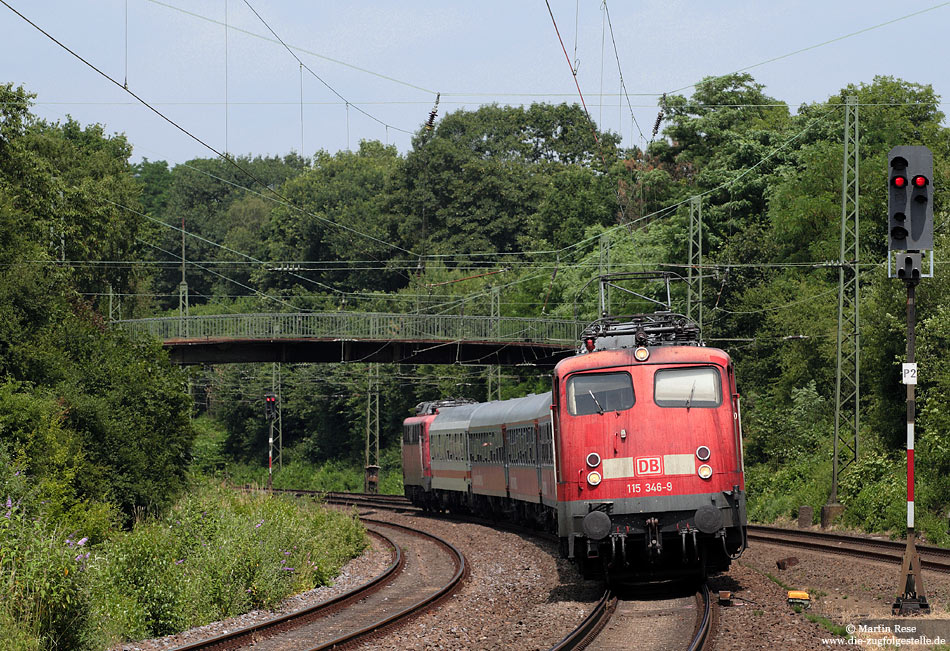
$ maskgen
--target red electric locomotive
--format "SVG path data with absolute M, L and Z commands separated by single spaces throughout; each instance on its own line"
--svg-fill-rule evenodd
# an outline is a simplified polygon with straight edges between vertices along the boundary
M 613 577 L 705 573 L 725 570 L 746 547 L 746 515 L 739 402 L 731 359 L 724 351 L 699 345 L 697 326 L 678 314 L 660 313 L 635 317 L 629 323 L 597 322 L 584 333 L 581 354 L 560 361 L 554 375 L 558 488 L 557 529 L 568 556 L 577 558 L 583 569 L 604 569 Z
M 425 508 L 468 510 L 535 523 L 557 531 L 564 555 L 576 559 L 586 574 L 605 572 L 613 579 L 700 575 L 723 570 L 746 548 L 746 517 L 739 402 L 731 360 L 724 351 L 699 345 L 697 327 L 683 317 L 666 312 L 639 316 L 623 324 L 604 319 L 587 328 L 578 354 L 561 361 L 555 368 L 552 393 L 479 404 L 423 403 L 404 424 L 403 463 L 407 497 Z
M 420 403 L 415 409 L 416 415 L 405 420 L 403 424 L 402 451 L 402 458 L 404 493 L 412 502 L 426 508 L 440 508 L 437 497 L 439 493 L 433 491 L 433 476 L 431 442 L 431 426 L 440 408 L 449 408 L 459 405 L 473 405 L 475 401 L 454 399 Z M 436 481 L 435 488 L 446 488 L 441 481 Z

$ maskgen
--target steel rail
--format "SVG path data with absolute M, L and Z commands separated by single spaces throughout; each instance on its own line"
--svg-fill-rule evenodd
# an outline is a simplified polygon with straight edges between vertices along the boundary
M 617 606 L 618 598 L 608 589 L 580 624 L 552 647 L 549 651 L 571 651 L 583 649 L 590 644 L 609 621 Z M 399 510 L 416 508 L 403 496 L 360 493 L 331 492 L 285 489 L 273 489 L 300 495 L 309 495 L 321 496 L 329 503 L 358 506 L 371 506 L 384 509 Z M 688 647 L 689 651 L 701 651 L 710 640 L 713 620 L 712 615 L 712 602 L 708 586 L 703 584 L 696 595 L 700 604 L 698 623 L 693 637 Z M 487 526 L 499 526 L 497 522 L 491 522 L 469 516 L 451 515 L 451 519 L 478 523 Z M 547 538 L 543 533 L 514 526 L 505 526 L 506 529 L 521 531 L 530 535 Z
M 555 645 L 550 647 L 550 651 L 572 651 L 585 648 L 597 635 L 607 623 L 616 607 L 617 598 L 611 591 L 607 590 L 588 615 L 578 626 Z
M 455 546 L 438 536 L 403 525 L 367 518 L 361 518 L 363 521 L 402 530 L 417 536 L 431 539 L 451 552 L 456 566 L 456 572 L 448 583 L 435 593 L 417 602 L 411 606 L 363 628 L 338 637 L 330 641 L 311 648 L 306 651 L 321 651 L 364 640 L 377 634 L 387 628 L 427 609 L 451 595 L 460 585 L 468 570 L 464 555 Z
M 793 530 L 757 525 L 748 525 L 748 539 L 767 543 L 872 559 L 901 564 L 906 546 L 904 542 L 863 538 L 862 537 L 828 532 L 819 532 L 804 530 Z M 921 558 L 921 568 L 950 574 L 950 550 L 944 548 L 929 546 L 916 546 Z
M 702 615 L 700 619 L 699 626 L 687 651 L 701 651 L 709 640 L 712 627 L 712 615 L 711 596 L 708 586 L 704 583 L 699 590 L 698 595 L 702 603 Z
M 253 641 L 263 635 L 270 637 L 282 631 L 299 626 L 331 613 L 365 597 L 385 585 L 401 571 L 405 563 L 405 558 L 398 544 L 383 533 L 376 531 L 369 532 L 385 541 L 392 551 L 392 559 L 390 564 L 383 572 L 364 583 L 327 601 L 262 622 L 238 629 L 210 638 L 175 648 L 171 651 L 192 651 L 212 649 L 231 649 Z

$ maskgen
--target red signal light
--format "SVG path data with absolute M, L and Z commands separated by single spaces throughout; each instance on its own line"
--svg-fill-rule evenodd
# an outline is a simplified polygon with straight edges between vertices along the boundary
M 592 339 L 588 339 L 585 341 L 585 345 L 586 349 L 590 352 L 594 352 L 593 351 L 595 347 L 594 340 Z
M 907 183 L 906 177 L 902 176 L 895 176 L 892 180 L 893 185 L 898 188 L 902 188 L 906 187 Z
M 914 186 L 919 187 L 925 187 L 928 183 L 928 179 L 922 175 L 918 175 L 914 177 L 912 181 Z

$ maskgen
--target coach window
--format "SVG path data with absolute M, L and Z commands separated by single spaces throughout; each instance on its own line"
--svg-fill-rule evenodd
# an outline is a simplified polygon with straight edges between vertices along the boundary
M 632 407 L 635 403 L 634 392 L 630 375 L 624 371 L 613 373 L 590 373 L 573 376 L 569 378 L 566 389 L 569 413 L 576 416 L 626 410 Z
M 720 406 L 722 402 L 721 380 L 719 372 L 715 367 L 683 367 L 658 369 L 654 377 L 654 398 L 657 405 L 661 407 L 711 408 Z

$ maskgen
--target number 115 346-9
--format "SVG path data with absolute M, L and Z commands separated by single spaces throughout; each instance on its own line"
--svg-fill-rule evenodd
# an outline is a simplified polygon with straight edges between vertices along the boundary
M 627 492 L 631 494 L 658 493 L 665 492 L 671 492 L 673 488 L 672 482 L 669 481 L 665 482 L 627 483 Z

